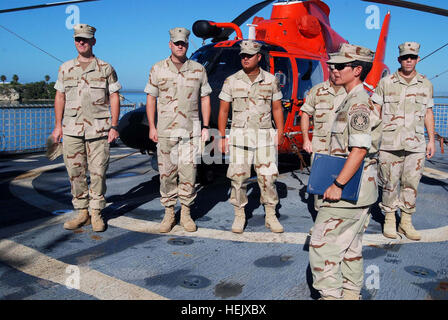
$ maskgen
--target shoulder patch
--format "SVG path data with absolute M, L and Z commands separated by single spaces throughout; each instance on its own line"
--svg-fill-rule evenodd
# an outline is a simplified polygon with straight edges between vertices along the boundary
M 368 129 L 370 124 L 370 116 L 368 112 L 362 111 L 358 111 L 352 114 L 350 122 L 351 127 L 358 131 L 363 131 Z

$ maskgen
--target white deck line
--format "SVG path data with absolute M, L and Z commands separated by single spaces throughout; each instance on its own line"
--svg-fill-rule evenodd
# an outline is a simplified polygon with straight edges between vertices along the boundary
M 242 234 L 235 234 L 230 231 L 220 230 L 205 228 L 199 228 L 195 233 L 185 232 L 181 226 L 175 226 L 171 232 L 163 235 L 206 238 L 218 240 L 263 243 L 304 244 L 307 239 L 308 233 L 296 233 L 286 232 L 281 234 L 277 234 L 269 232 L 245 232 Z M 43 196 L 33 189 L 32 181 L 45 171 L 54 169 L 64 164 L 54 165 L 44 166 L 30 171 L 19 176 L 12 180 L 10 184 L 10 191 L 17 197 L 40 209 L 51 212 L 68 206 Z M 390 239 L 386 238 L 381 234 L 365 234 L 363 238 L 363 246 L 413 243 L 436 242 L 448 241 L 448 226 L 438 228 L 419 230 L 423 238 L 419 241 L 413 241 L 406 238 L 396 239 Z M 158 229 L 158 223 L 121 216 L 108 221 L 109 225 L 132 231 L 153 234 L 159 234 Z M 72 217 L 74 213 L 57 217 L 49 220 L 33 229 L 39 229 L 50 225 L 62 223 Z M 0 235 L 3 233 L 0 228 Z M 440 175 L 445 174 L 440 171 Z
M 73 273 L 68 272 L 70 265 L 45 255 L 36 250 L 7 239 L 0 240 L 0 261 L 26 274 L 62 285 L 70 284 L 70 278 Z M 89 268 L 86 264 L 75 266 L 79 268 L 79 287 L 79 291 L 102 300 L 134 300 L 138 299 L 147 300 L 168 300 L 166 298 L 146 289 L 123 281 Z

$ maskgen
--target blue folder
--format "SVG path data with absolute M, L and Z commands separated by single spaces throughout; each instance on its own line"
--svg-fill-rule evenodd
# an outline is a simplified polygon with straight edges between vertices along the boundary
M 314 157 L 312 168 L 307 187 L 307 192 L 311 194 L 323 195 L 329 186 L 333 184 L 333 182 L 337 177 L 341 171 L 347 159 L 328 155 L 316 153 Z M 356 202 L 358 199 L 364 165 L 364 160 L 359 168 L 343 189 L 341 199 L 353 202 Z

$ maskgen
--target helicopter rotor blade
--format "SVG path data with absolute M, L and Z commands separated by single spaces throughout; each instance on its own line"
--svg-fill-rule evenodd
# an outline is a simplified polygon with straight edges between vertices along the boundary
M 382 4 L 389 5 L 411 9 L 419 11 L 426 12 L 430 13 L 444 16 L 448 16 L 448 10 L 421 4 L 411 2 L 407 1 L 397 0 L 362 0 L 362 1 Z
M 231 22 L 239 26 L 249 19 L 249 18 L 257 13 L 276 0 L 266 0 L 254 5 L 246 10 Z
M 22 7 L 7 9 L 0 10 L 0 14 L 3 13 L 18 11 L 28 10 L 41 8 L 48 7 L 58 6 L 63 5 L 75 3 L 87 2 L 94 1 L 99 1 L 97 0 L 73 0 L 71 1 L 67 1 L 50 3 L 37 5 L 31 6 Z
M 254 15 L 263 9 L 270 4 L 276 0 L 267 0 L 256 4 L 252 6 L 246 10 L 233 20 L 232 23 L 236 24 L 236 25 L 240 26 L 252 16 Z M 223 29 L 223 30 L 220 35 L 214 38 L 212 42 L 219 42 L 217 41 L 227 40 L 229 37 L 234 31 L 233 29 Z

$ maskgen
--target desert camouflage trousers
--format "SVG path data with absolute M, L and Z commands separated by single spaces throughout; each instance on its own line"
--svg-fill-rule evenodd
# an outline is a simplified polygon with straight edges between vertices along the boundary
M 75 209 L 82 209 L 89 208 L 102 210 L 106 205 L 105 195 L 106 191 L 106 173 L 109 164 L 110 150 L 109 144 L 106 137 L 91 139 L 86 139 L 82 137 L 63 135 L 63 154 L 64 162 L 66 166 L 71 185 L 72 203 Z M 87 181 L 87 171 L 89 171 L 90 181 L 90 187 Z
M 423 172 L 425 160 L 425 153 L 418 152 L 396 151 L 379 151 L 379 178 L 382 183 L 382 200 L 379 206 L 386 213 L 395 212 L 398 208 L 407 213 L 411 214 L 416 211 L 416 207 L 417 189 Z
M 321 296 L 331 296 L 335 298 L 342 298 L 343 289 L 361 292 L 364 276 L 362 252 L 362 240 L 364 232 L 368 225 L 370 218 L 369 207 L 355 208 L 342 208 L 320 207 L 314 226 L 310 242 L 309 253 L 310 265 L 313 277 L 313 287 L 320 292 Z
M 248 203 L 247 192 L 248 179 L 251 177 L 251 168 L 253 163 L 261 195 L 260 199 L 260 203 L 267 206 L 276 206 L 279 201 L 275 183 L 278 177 L 277 158 L 276 148 L 273 146 L 254 148 L 230 145 L 230 161 L 227 176 L 231 181 L 231 189 L 230 202 L 234 207 L 242 208 Z
M 161 204 L 166 207 L 174 206 L 177 202 L 179 196 L 180 203 L 186 206 L 191 206 L 196 198 L 196 191 L 195 187 L 197 168 L 197 164 L 200 159 L 199 144 L 200 138 L 159 138 L 157 148 L 158 164 L 160 179 Z

